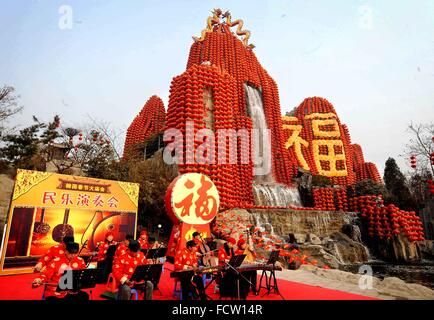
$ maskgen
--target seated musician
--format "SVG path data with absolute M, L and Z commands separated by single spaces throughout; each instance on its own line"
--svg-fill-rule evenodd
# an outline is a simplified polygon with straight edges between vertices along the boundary
M 178 250 L 175 256 L 175 262 L 174 266 L 176 271 L 186 270 L 185 271 L 198 269 L 198 261 L 195 248 L 196 244 L 192 239 L 186 243 L 186 247 L 182 250 Z M 194 274 L 193 277 L 188 276 L 180 278 L 183 299 L 188 300 L 190 299 L 190 292 L 195 300 L 197 297 L 197 293 L 193 285 L 194 284 L 199 294 L 200 300 L 206 300 L 206 296 L 203 281 L 201 276 Z
M 117 248 L 114 256 L 114 260 L 115 260 L 126 253 L 127 253 L 128 249 L 129 243 L 131 240 L 134 240 L 134 237 L 131 235 L 126 235 L 125 240 L 124 240 L 119 244 Z
M 45 299 L 48 300 L 62 299 L 69 300 L 89 300 L 89 295 L 85 292 L 80 290 L 76 292 L 70 291 L 66 291 L 56 292 L 57 286 L 65 270 L 76 270 L 85 269 L 86 265 L 83 259 L 78 256 L 79 247 L 78 243 L 72 242 L 65 243 L 65 251 L 53 257 L 52 261 L 47 266 L 41 275 L 33 280 L 32 287 L 36 288 L 43 284 L 47 284 L 45 291 Z
M 72 236 L 65 236 L 60 244 L 52 246 L 38 261 L 34 269 L 36 273 L 37 272 L 41 272 L 53 259 L 53 258 L 64 254 L 66 246 L 66 243 L 70 242 L 74 242 L 74 237 Z
M 148 238 L 148 234 L 146 230 L 144 228 L 142 231 L 141 229 L 140 235 L 138 241 L 140 245 L 141 249 L 148 249 L 149 247 Z
M 234 238 L 231 237 L 227 239 L 227 241 L 220 248 L 218 252 L 218 257 L 220 266 L 221 265 L 226 265 L 226 262 L 229 262 L 230 258 L 235 255 L 234 248 L 236 241 Z
M 242 238 L 238 240 L 237 245 L 237 250 L 234 252 L 238 255 L 244 254 L 246 256 L 243 262 L 244 263 L 254 263 L 256 259 L 256 254 L 254 250 L 253 243 L 252 244 L 250 240 L 248 244 L 243 238 L 242 240 Z M 256 287 L 257 279 L 257 271 L 255 270 L 251 270 L 253 271 L 249 271 L 243 272 L 243 276 L 251 282 L 247 288 L 251 286 L 251 289 L 256 295 L 257 291 Z
M 108 232 L 105 234 L 105 238 L 103 242 L 99 242 L 97 245 L 98 245 L 98 252 L 96 258 L 96 259 L 98 262 L 103 261 L 105 260 L 108 248 L 112 245 L 116 245 L 117 244 L 114 240 L 114 236 L 112 232 Z
M 114 240 L 114 236 L 112 232 L 106 232 L 104 242 L 99 242 L 97 245 L 97 253 L 96 257 L 97 263 L 97 268 L 102 269 L 103 271 L 101 276 L 98 280 L 98 283 L 102 283 L 106 282 L 112 269 L 113 257 L 107 257 L 107 253 L 110 246 L 118 244 Z
M 219 261 L 219 265 L 223 266 L 227 266 L 228 272 L 225 272 L 222 277 L 217 283 L 219 283 L 220 297 L 237 297 L 238 293 L 237 283 L 237 279 L 238 275 L 232 271 L 227 264 L 231 258 L 235 255 L 234 247 L 237 241 L 231 237 L 220 247 L 218 254 Z M 245 297 L 245 290 L 240 290 L 240 296 L 241 298 Z
M 194 249 L 197 253 L 198 258 L 198 262 L 199 266 L 204 266 L 203 260 L 203 256 L 205 253 L 205 252 L 202 241 L 201 236 L 199 232 L 195 231 L 192 235 L 192 240 L 195 242 L 196 246 L 194 248 Z
M 148 262 L 144 255 L 140 250 L 140 245 L 138 241 L 134 240 L 129 240 L 128 248 L 126 253 L 116 259 L 113 265 L 113 271 L 112 269 L 113 276 L 118 284 L 118 289 L 117 300 L 130 300 L 131 296 L 131 289 L 135 289 L 144 293 L 145 293 L 144 300 L 152 300 L 153 290 L 153 283 L 150 281 L 136 283 L 131 281 L 130 280 L 137 266 L 147 264 Z
M 198 254 L 198 259 L 200 267 L 201 266 L 217 266 L 218 264 L 218 258 L 214 256 L 214 254 L 204 239 L 202 239 L 201 234 L 198 232 L 194 232 L 192 236 L 193 236 L 193 241 L 195 241 L 196 245 L 196 250 Z

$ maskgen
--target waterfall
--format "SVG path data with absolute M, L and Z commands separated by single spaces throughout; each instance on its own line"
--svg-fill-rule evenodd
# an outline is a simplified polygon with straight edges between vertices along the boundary
M 260 213 L 253 213 L 253 216 L 255 221 L 255 225 L 260 228 L 260 231 L 265 232 L 263 231 L 269 232 L 270 235 L 274 235 L 274 228 L 272 224 L 269 220 L 267 215 L 263 215 Z
M 271 135 L 267 125 L 266 117 L 264 113 L 261 92 L 257 89 L 246 84 L 244 84 L 246 95 L 248 114 L 252 120 L 253 127 L 256 137 L 252 137 L 253 141 L 254 167 L 254 179 L 253 192 L 256 205 L 273 206 L 281 206 L 286 207 L 290 205 L 301 207 L 302 205 L 298 189 L 294 187 L 289 187 L 285 185 L 276 183 L 271 172 L 272 165 L 271 146 Z
M 254 169 L 254 174 L 255 182 L 261 183 L 264 182 L 274 182 L 271 172 L 271 164 L 272 160 L 271 155 L 271 138 L 269 129 L 267 125 L 266 119 L 263 108 L 262 97 L 259 90 L 246 84 L 244 86 L 246 94 L 247 108 L 248 114 L 252 121 L 253 131 L 255 135 L 252 136 Z
M 298 207 L 302 206 L 300 195 L 296 187 L 290 187 L 280 184 L 276 183 L 258 184 L 254 183 L 253 186 L 253 191 L 255 204 L 259 205 L 270 206 L 282 206 L 286 207 L 290 205 Z

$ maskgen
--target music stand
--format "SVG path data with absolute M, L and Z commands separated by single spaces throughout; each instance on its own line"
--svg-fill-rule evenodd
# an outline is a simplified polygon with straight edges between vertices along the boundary
M 230 270 L 236 275 L 237 289 L 237 299 L 239 300 L 241 295 L 240 294 L 240 277 L 246 278 L 236 269 L 240 267 L 246 256 L 245 254 L 240 254 L 242 255 L 235 255 L 230 258 L 229 262 L 226 262 L 226 270 L 229 274 Z
M 166 256 L 167 250 L 169 248 L 163 247 L 162 248 L 150 249 L 147 251 L 146 256 L 147 259 L 154 259 L 161 258 Z
M 234 269 L 240 267 L 246 256 L 245 254 L 240 254 L 242 255 L 235 255 L 231 257 L 229 262 L 226 264 L 230 267 L 228 268 Z
M 278 260 L 280 252 L 279 250 L 273 250 L 271 253 L 269 258 L 267 262 L 268 265 L 272 265 L 269 276 L 267 273 L 267 270 L 264 269 L 261 276 L 259 285 L 258 292 L 263 288 L 267 290 L 267 292 L 262 296 L 268 295 L 270 294 L 272 289 L 273 289 L 275 294 L 279 294 L 284 300 L 284 298 L 281 294 L 278 288 L 277 280 L 275 274 L 275 265 Z M 265 286 L 262 285 L 262 281 L 265 276 Z
M 278 260 L 280 252 L 279 250 L 273 250 L 270 255 L 269 260 L 268 259 L 267 264 L 271 264 L 275 265 L 275 264 Z
M 161 276 L 163 264 L 146 264 L 148 265 L 143 265 L 137 266 L 132 276 L 131 277 L 130 281 L 137 281 L 135 282 L 144 281 L 150 281 L 154 284 L 154 288 L 159 290 L 158 285 Z M 146 295 L 146 285 L 145 287 L 145 297 Z
M 83 269 L 79 270 L 65 270 L 63 276 L 59 281 L 62 281 L 63 277 L 64 276 L 72 271 L 72 277 L 71 282 L 72 288 L 67 285 L 63 288 L 58 285 L 56 289 L 57 292 L 68 291 L 73 291 L 77 292 L 83 289 L 90 289 L 95 288 L 97 281 L 98 276 L 102 269 Z M 92 290 L 90 290 L 91 296 L 92 294 Z

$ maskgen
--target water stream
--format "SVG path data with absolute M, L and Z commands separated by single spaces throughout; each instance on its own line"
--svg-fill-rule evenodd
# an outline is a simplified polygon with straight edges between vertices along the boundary
M 271 134 L 268 128 L 266 118 L 264 112 L 261 92 L 257 88 L 244 84 L 245 88 L 248 114 L 252 120 L 253 128 L 257 137 L 253 139 L 254 159 L 254 175 L 254 182 L 253 189 L 255 204 L 269 206 L 287 206 L 291 205 L 301 207 L 302 205 L 298 189 L 294 187 L 289 187 L 285 185 L 276 183 L 271 171 L 272 166 L 271 143 Z

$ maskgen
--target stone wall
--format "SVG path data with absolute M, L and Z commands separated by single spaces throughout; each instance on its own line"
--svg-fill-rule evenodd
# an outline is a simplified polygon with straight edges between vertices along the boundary
M 353 263 L 362 263 L 368 261 L 370 255 L 368 250 L 362 243 L 343 234 L 343 226 L 353 225 L 357 214 L 352 213 L 313 211 L 297 211 L 286 209 L 233 209 L 218 213 L 216 220 L 216 226 L 223 235 L 228 234 L 237 240 L 250 224 L 262 229 L 261 237 L 264 241 L 281 239 L 285 242 L 289 241 L 297 246 L 301 250 L 301 254 L 317 260 L 320 265 L 326 265 L 332 268 L 338 268 L 340 264 Z M 264 249 L 268 252 L 274 248 L 256 247 L 258 253 Z
M 431 195 L 431 197 L 428 201 L 425 207 L 422 211 L 421 214 L 421 218 L 423 223 L 425 235 L 425 238 L 430 240 L 434 239 L 434 196 Z
M 272 224 L 274 233 L 281 236 L 288 236 L 289 233 L 298 233 L 307 234 L 312 233 L 320 237 L 327 237 L 336 232 L 341 232 L 343 225 L 352 223 L 357 216 L 355 213 L 332 212 L 318 211 L 298 211 L 287 209 L 253 209 L 249 210 L 251 222 L 259 227 L 263 223 L 267 229 L 267 223 Z

